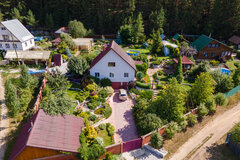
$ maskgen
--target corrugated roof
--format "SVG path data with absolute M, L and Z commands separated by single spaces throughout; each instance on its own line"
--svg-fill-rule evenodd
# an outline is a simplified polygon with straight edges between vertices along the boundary
M 135 70 L 136 70 L 136 68 L 134 60 L 128 55 L 126 53 L 115 41 L 112 41 L 106 48 L 106 49 L 99 54 L 93 61 L 91 64 L 90 69 L 96 64 L 108 53 L 109 53 L 110 50 L 112 50 L 118 55 L 126 62 Z
M 10 20 L 1 22 L 3 26 L 4 25 L 7 29 L 7 30 L 13 34 L 20 42 L 23 42 L 28 40 L 34 38 L 34 37 L 23 25 L 18 19 L 12 19 L 14 20 Z
M 62 27 L 60 28 L 56 31 L 55 32 L 56 34 L 67 33 L 68 33 L 69 28 L 67 27 Z
M 185 56 L 183 56 L 182 59 L 182 64 L 194 64 L 192 61 Z M 175 58 L 172 60 L 176 63 L 178 63 L 178 59 L 176 58 Z
M 23 51 L 17 51 L 17 55 L 16 56 L 16 52 L 12 50 L 8 50 L 4 57 L 6 59 L 16 59 L 18 55 L 19 60 L 20 59 L 27 60 L 31 59 L 38 60 L 48 60 L 50 56 L 50 51 L 29 51 L 31 50 Z
M 83 118 L 78 117 L 69 115 L 60 116 L 50 116 L 45 113 L 41 108 L 32 118 L 32 119 L 27 122 L 22 129 L 19 135 L 12 151 L 11 155 L 9 159 L 13 160 L 23 151 L 25 147 L 29 146 L 30 147 L 34 147 L 54 150 L 61 151 L 77 153 L 80 146 L 79 137 L 81 133 L 81 128 L 84 127 L 84 122 Z M 33 125 L 31 129 L 31 121 Z
M 229 38 L 229 41 L 237 45 L 240 44 L 240 37 L 239 36 L 233 35 L 233 36 Z
M 202 34 L 199 38 L 194 41 L 191 45 L 192 47 L 196 48 L 197 51 L 200 51 L 201 50 L 213 40 L 213 39 L 207 36 L 203 35 Z

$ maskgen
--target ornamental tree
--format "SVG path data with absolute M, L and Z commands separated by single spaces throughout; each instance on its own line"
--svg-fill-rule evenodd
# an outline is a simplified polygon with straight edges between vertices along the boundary
M 181 84 L 183 80 L 183 76 L 182 65 L 182 56 L 179 56 L 178 63 L 176 67 L 175 72 L 174 74 L 178 82 Z
M 81 38 L 85 36 L 86 34 L 87 36 L 87 28 L 86 30 L 82 22 L 75 20 L 72 21 L 70 21 L 68 25 L 69 30 L 69 34 L 74 38 Z
M 81 56 L 77 56 L 79 57 L 75 57 L 71 58 L 68 64 L 68 68 L 70 72 L 74 74 L 76 76 L 82 76 L 87 69 L 89 68 L 89 64 L 87 62 L 86 58 L 85 58 Z

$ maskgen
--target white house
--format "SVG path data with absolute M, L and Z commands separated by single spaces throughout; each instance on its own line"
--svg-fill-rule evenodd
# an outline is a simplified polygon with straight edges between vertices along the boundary
M 112 86 L 114 89 L 118 89 L 122 87 L 125 89 L 129 81 L 134 81 L 136 68 L 134 60 L 128 55 L 126 53 L 115 41 L 112 41 L 110 45 L 105 48 L 93 61 L 90 67 L 90 75 L 100 79 L 105 78 L 109 78 L 112 82 Z
M 23 25 L 18 19 L 12 19 L 14 20 L 9 20 L 0 22 L 0 50 L 23 50 L 27 50 L 35 46 L 34 37 Z

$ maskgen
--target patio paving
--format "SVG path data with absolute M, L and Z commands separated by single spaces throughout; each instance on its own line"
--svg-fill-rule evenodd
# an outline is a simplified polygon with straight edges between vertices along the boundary
M 115 126 L 115 143 L 122 142 L 124 142 L 138 138 L 138 136 L 136 128 L 132 114 L 132 106 L 134 105 L 134 101 L 129 98 L 125 101 L 120 101 L 118 97 L 118 93 L 116 89 L 115 92 L 111 98 L 109 99 L 110 101 L 110 105 L 112 108 L 112 115 L 103 123 L 107 123 L 108 122 Z

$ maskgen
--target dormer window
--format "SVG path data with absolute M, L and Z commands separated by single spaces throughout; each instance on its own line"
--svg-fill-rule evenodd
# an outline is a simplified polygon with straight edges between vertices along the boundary
M 108 67 L 115 67 L 115 62 L 108 62 Z
M 6 30 L 6 28 L 5 27 L 1 27 L 1 30 Z

